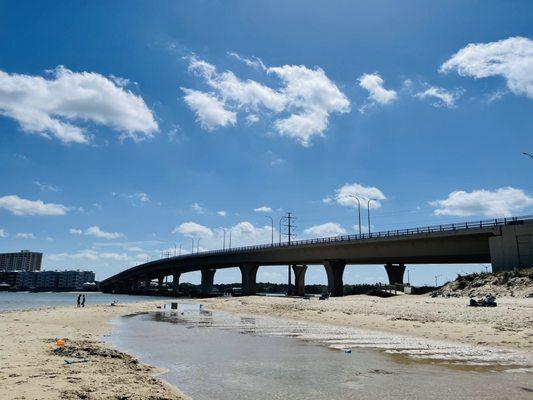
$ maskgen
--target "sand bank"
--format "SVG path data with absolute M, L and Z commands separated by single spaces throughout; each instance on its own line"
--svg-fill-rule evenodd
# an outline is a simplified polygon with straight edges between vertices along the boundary
M 498 298 L 498 308 L 481 308 L 467 307 L 468 298 L 432 298 L 425 296 L 414 296 L 404 295 L 388 298 L 380 298 L 361 295 L 332 298 L 327 300 L 274 297 L 247 297 L 206 299 L 201 301 L 209 308 L 244 314 L 289 319 L 365 329 L 407 335 L 429 339 L 456 341 L 465 344 L 493 346 L 521 350 L 526 352 L 533 350 L 533 299 Z
M 84 308 L 58 308 L 0 313 L 0 400 L 15 399 L 85 399 L 89 400 L 112 399 L 128 399 L 175 400 L 188 398 L 176 389 L 156 377 L 161 371 L 156 368 L 138 363 L 136 359 L 126 354 L 115 350 L 101 342 L 102 335 L 110 330 L 109 320 L 119 316 L 135 312 L 155 310 L 155 303 L 149 302 L 110 307 L 102 305 L 91 306 Z M 65 338 L 66 343 L 62 351 L 56 351 L 55 338 Z M 65 360 L 73 361 L 89 360 L 81 363 L 65 364 Z

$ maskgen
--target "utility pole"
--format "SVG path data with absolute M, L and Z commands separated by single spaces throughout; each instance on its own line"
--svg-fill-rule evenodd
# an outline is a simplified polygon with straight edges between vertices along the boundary
M 438 277 L 440 277 L 440 275 L 436 275 L 434 276 L 435 278 L 435 287 L 438 287 Z
M 287 229 L 287 233 L 285 234 L 288 238 L 288 244 L 290 247 L 291 243 L 291 239 L 294 234 L 293 233 L 292 228 L 294 228 L 294 226 L 292 222 L 295 218 L 293 217 L 291 212 L 287 212 L 287 216 L 283 217 L 287 222 L 288 223 L 284 225 Z M 290 295 L 291 293 L 291 267 L 292 266 L 288 265 L 288 289 L 287 294 Z

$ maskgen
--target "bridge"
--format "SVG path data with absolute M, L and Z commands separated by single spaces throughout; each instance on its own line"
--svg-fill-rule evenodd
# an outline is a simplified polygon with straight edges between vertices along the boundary
M 101 291 L 132 294 L 149 288 L 153 279 L 158 279 L 158 288 L 162 290 L 164 279 L 172 275 L 172 290 L 177 293 L 180 275 L 192 271 L 201 271 L 201 294 L 211 293 L 216 270 L 227 268 L 239 268 L 242 276 L 242 294 L 256 294 L 256 277 L 259 266 L 290 265 L 295 273 L 295 295 L 304 295 L 306 265 L 324 265 L 327 276 L 329 293 L 333 296 L 343 296 L 343 273 L 347 265 L 364 265 L 373 264 L 384 265 L 390 284 L 402 284 L 406 264 L 440 264 L 491 263 L 493 271 L 510 270 L 533 266 L 533 217 L 514 217 L 500 219 L 394 230 L 357 235 L 350 235 L 268 244 L 202 252 L 160 259 L 135 266 L 108 278 L 100 283 Z

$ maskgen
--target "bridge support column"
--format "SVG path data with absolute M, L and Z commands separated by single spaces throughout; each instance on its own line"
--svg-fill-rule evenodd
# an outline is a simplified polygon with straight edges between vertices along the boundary
M 345 260 L 324 260 L 324 266 L 326 270 L 328 281 L 328 291 L 332 297 L 338 297 L 343 296 L 343 274 L 346 264 Z
M 392 264 L 390 263 L 385 265 L 385 267 L 389 280 L 389 284 L 391 285 L 398 284 L 402 284 L 402 286 L 404 282 L 403 280 L 405 269 L 406 268 L 404 264 Z
M 515 270 L 513 269 L 527 268 L 533 266 L 533 224 L 523 223 L 525 224 L 517 224 L 500 227 L 501 234 L 490 237 L 489 241 L 490 255 L 493 272 Z
M 173 275 L 172 290 L 175 295 L 178 292 L 180 275 L 182 275 L 178 272 L 173 272 Z
M 259 265 L 254 263 L 243 264 L 243 265 L 239 267 L 241 271 L 242 279 L 242 294 L 247 295 L 252 295 L 256 294 L 257 290 L 256 277 Z
M 201 271 L 201 294 L 203 295 L 207 295 L 212 292 L 213 287 L 214 277 L 216 270 L 207 268 L 202 268 Z
M 151 286 L 151 281 L 153 281 L 149 278 L 145 278 L 144 283 L 144 289 L 146 290 L 150 290 Z
M 163 284 L 165 276 L 161 275 L 157 277 L 158 281 L 158 291 L 162 291 L 163 287 Z
M 294 295 L 299 296 L 304 296 L 305 294 L 305 276 L 307 268 L 307 265 L 292 265 L 293 273 L 294 271 L 295 281 L 295 288 Z

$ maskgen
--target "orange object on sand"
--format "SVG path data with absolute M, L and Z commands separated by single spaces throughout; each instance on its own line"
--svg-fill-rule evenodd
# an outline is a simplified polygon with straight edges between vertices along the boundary
M 57 339 L 56 341 L 56 345 L 60 348 L 64 345 L 65 341 L 62 339 Z

